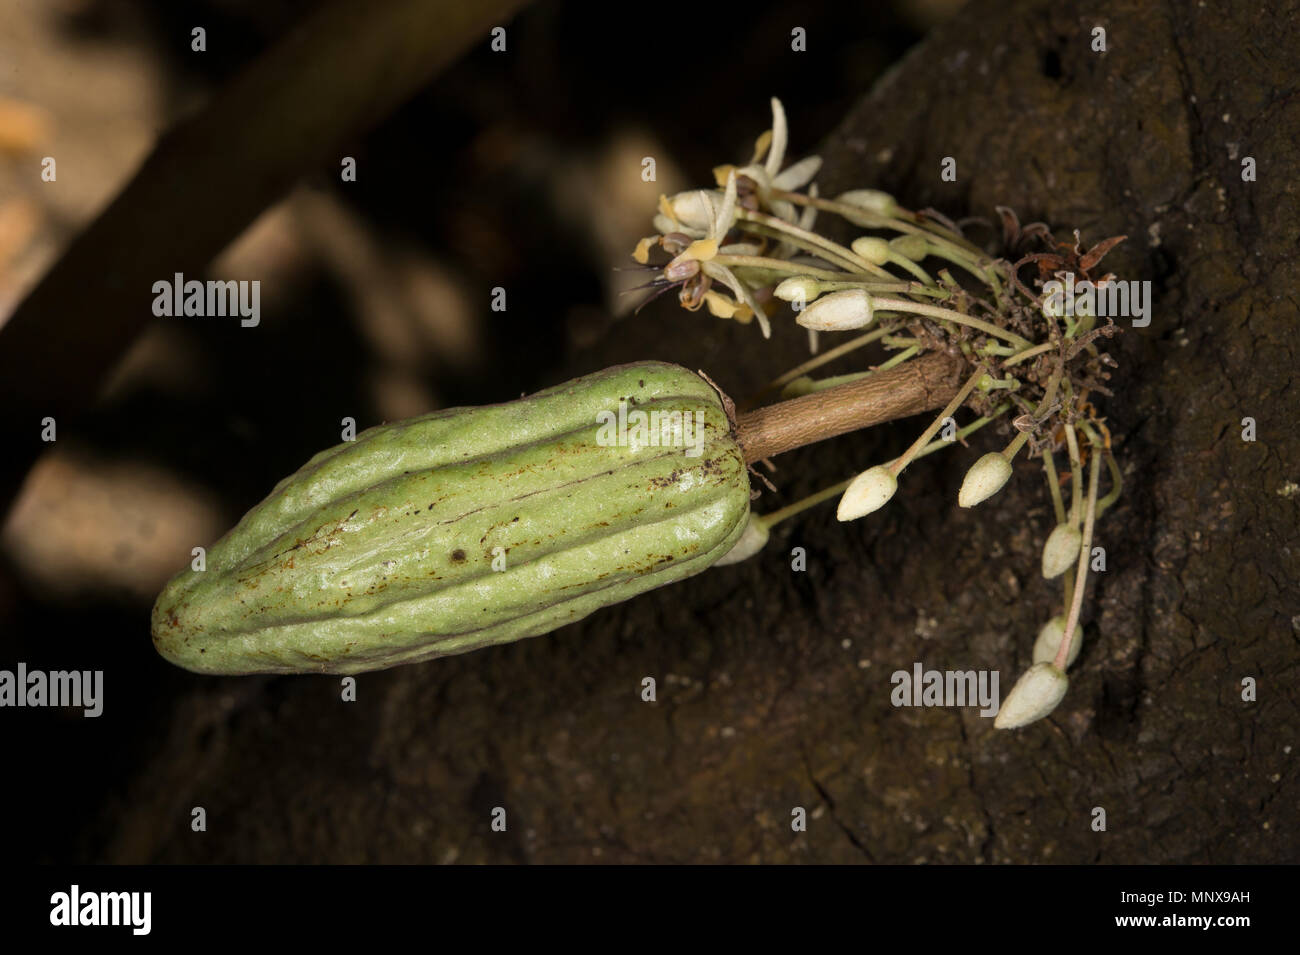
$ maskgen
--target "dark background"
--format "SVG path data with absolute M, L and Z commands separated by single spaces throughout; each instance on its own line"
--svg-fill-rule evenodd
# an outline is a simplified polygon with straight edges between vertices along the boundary
M 321 165 L 231 248 L 212 274 L 263 279 L 262 326 L 158 320 L 135 345 L 97 406 L 35 468 L 4 529 L 0 587 L 0 667 L 104 669 L 106 715 L 91 721 L 70 710 L 5 710 L 7 856 L 61 862 L 632 862 L 636 861 L 1283 862 L 1296 858 L 1297 583 L 1296 178 L 1295 11 L 1106 2 L 1087 8 L 1025 0 L 1016 3 L 632 6 L 537 2 L 508 24 L 508 54 L 491 54 L 486 41 L 377 127 L 339 146 L 358 160 L 359 181 L 339 183 L 336 162 Z M 970 710 L 893 710 L 888 674 L 909 667 L 1001 669 L 1005 694 L 1060 595 L 1036 570 L 1051 508 L 1033 467 L 976 513 L 954 507 L 964 466 L 1001 438 L 913 467 L 896 501 L 872 520 L 839 526 L 828 505 L 781 526 L 761 556 L 609 609 L 546 638 L 360 677 L 358 703 L 340 704 L 337 677 L 205 679 L 170 667 L 152 652 L 147 613 L 160 584 L 315 451 L 336 442 L 344 414 L 365 426 L 439 407 L 503 400 L 621 360 L 666 359 L 702 369 L 740 396 L 807 356 L 803 333 L 784 321 L 774 338 L 660 301 L 633 317 L 614 285 L 661 192 L 709 182 L 712 165 L 745 160 L 777 94 L 791 116 L 791 157 L 824 154 L 823 192 L 870 185 L 959 218 L 1005 205 L 1090 241 L 1128 233 L 1106 265 L 1157 290 L 1153 325 L 1119 337 L 1116 394 L 1106 405 L 1128 488 L 1098 530 L 1109 564 L 1085 604 L 1085 646 L 1065 702 L 1046 722 L 1004 734 Z M 302 3 L 87 3 L 17 5 L 2 94 L 37 107 L 37 134 L 5 153 L 0 214 L 0 287 L 8 307 L 128 176 L 158 131 L 196 107 L 314 6 Z M 897 452 L 917 431 L 909 422 L 783 457 L 758 510 L 771 510 Z M 61 197 L 51 198 L 31 171 L 44 154 L 85 158 L 60 165 Z M 814 815 L 806 835 L 788 831 L 792 805 Z M 1239 155 L 1257 156 L 1259 182 L 1240 181 Z M 208 27 L 208 53 L 189 52 L 191 25 Z M 658 158 L 659 183 L 640 182 L 641 156 Z M 645 675 L 658 679 L 659 703 L 638 702 Z M 941 157 L 957 157 L 958 182 L 939 182 Z M 1240 702 L 1242 677 L 1259 680 L 1259 703 Z M 509 832 L 489 831 L 490 809 L 509 810 Z M 190 832 L 190 807 L 207 808 L 208 832 Z M 1109 31 L 1105 57 L 1088 48 L 1096 24 Z M 791 27 L 808 29 L 808 52 L 790 52 Z M 807 548 L 808 572 L 789 571 L 791 547 Z M 489 311 L 491 287 L 508 289 L 507 312 Z M 1239 440 L 1244 415 L 1258 420 L 1258 442 Z M 1109 831 L 1090 830 L 1094 806 L 1107 808 Z

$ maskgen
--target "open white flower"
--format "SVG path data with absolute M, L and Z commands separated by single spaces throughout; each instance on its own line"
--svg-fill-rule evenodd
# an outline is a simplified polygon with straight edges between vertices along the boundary
M 794 205 L 787 200 L 773 199 L 771 191 L 797 191 L 810 183 L 821 168 L 822 161 L 819 156 L 809 156 L 782 169 L 788 142 L 788 127 L 785 111 L 779 99 L 772 97 L 771 104 L 773 118 L 772 129 L 759 138 L 751 163 L 737 170 L 732 167 L 720 167 L 714 171 L 719 182 L 733 171 L 755 182 L 761 203 L 779 217 L 793 223 L 799 220 Z
M 671 282 L 687 277 L 697 270 L 709 278 L 725 285 L 735 294 L 736 301 L 746 306 L 758 320 L 763 336 L 769 339 L 771 332 L 767 316 L 750 291 L 727 266 L 714 261 L 719 252 L 742 251 L 749 247 L 734 246 L 720 247 L 734 224 L 737 193 L 736 176 L 734 170 L 728 177 L 720 204 L 715 206 L 714 200 L 707 191 L 700 191 L 699 195 L 709 215 L 710 226 L 705 236 L 694 241 L 665 267 L 664 274 Z

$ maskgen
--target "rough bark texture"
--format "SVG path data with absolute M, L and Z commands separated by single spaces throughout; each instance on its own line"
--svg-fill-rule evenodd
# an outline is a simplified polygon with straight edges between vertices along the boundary
M 1042 478 L 1027 465 L 1003 494 L 969 512 L 954 505 L 964 467 L 1006 437 L 994 434 L 916 465 L 887 509 L 849 526 L 837 525 L 829 505 L 780 526 L 761 555 L 611 609 L 545 638 L 360 678 L 358 703 L 340 704 L 337 678 L 201 681 L 153 718 L 170 724 L 169 741 L 151 750 L 134 784 L 87 826 L 114 836 L 93 853 L 110 861 L 347 861 L 1286 862 L 1297 858 L 1299 592 L 1296 553 L 1299 401 L 1296 391 L 1297 276 L 1300 11 L 1255 12 L 1236 5 L 1099 0 L 1084 17 L 1050 0 L 976 3 L 936 32 L 851 113 L 825 150 L 824 195 L 854 185 L 891 189 L 906 205 L 990 216 L 998 203 L 1093 241 L 1124 232 L 1130 237 L 1106 262 L 1121 277 L 1153 280 L 1156 298 L 1152 325 L 1125 331 L 1111 350 L 1122 362 L 1106 407 L 1128 484 L 1123 500 L 1097 527 L 1108 561 L 1085 602 L 1085 644 L 1067 698 L 1050 719 L 1018 732 L 998 732 L 973 709 L 893 708 L 889 675 L 920 660 L 927 668 L 1001 670 L 1003 693 L 1028 663 L 1036 629 L 1059 609 L 1059 589 L 1040 580 L 1038 552 L 1052 522 Z M 656 326 L 630 318 L 601 350 L 600 363 L 659 357 L 707 370 L 735 395 L 799 358 L 803 332 L 783 326 L 774 347 L 754 331 L 675 312 Z M 767 511 L 895 453 L 917 430 L 903 423 L 787 455 L 758 509 Z M 207 808 L 210 833 L 196 837 L 185 824 L 192 805 Z M 154 676 L 166 690 L 191 679 L 157 664 Z M 1092 27 L 1107 28 L 1107 54 L 1089 49 Z M 791 809 L 809 810 L 808 832 L 791 832 Z M 957 182 L 939 182 L 940 160 L 957 159 Z M 643 678 L 658 680 L 658 702 L 640 702 Z M 1241 181 L 1243 156 L 1257 159 L 1258 182 Z M 1241 701 L 1244 677 L 1258 680 L 1258 702 Z M 791 548 L 806 548 L 807 571 L 791 571 Z M 508 831 L 492 832 L 490 812 L 506 808 Z M 1258 440 L 1240 439 L 1245 416 L 1257 420 Z M 1092 829 L 1094 806 L 1106 809 L 1106 832 Z

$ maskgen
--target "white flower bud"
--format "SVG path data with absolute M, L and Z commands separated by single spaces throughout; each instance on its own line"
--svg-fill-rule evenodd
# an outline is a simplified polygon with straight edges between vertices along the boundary
M 891 217 L 898 209 L 897 203 L 891 195 L 882 191 L 869 189 L 859 189 L 846 192 L 837 197 L 837 202 L 857 207 L 875 215 L 885 217 Z
M 1069 681 L 1067 675 L 1050 663 L 1044 662 L 1035 664 L 1021 676 L 1001 705 L 994 724 L 997 729 L 1014 729 L 1039 720 L 1053 711 L 1063 698 L 1068 688 Z
M 845 491 L 838 506 L 837 519 L 841 521 L 850 521 L 874 512 L 890 500 L 897 489 L 897 478 L 884 466 L 876 466 L 860 474 L 853 480 Z
M 1047 579 L 1053 579 L 1068 570 L 1076 561 L 1081 546 L 1082 536 L 1078 528 L 1066 523 L 1057 525 L 1050 534 L 1044 546 L 1042 554 L 1042 576 Z
M 890 240 L 889 245 L 890 249 L 898 255 L 913 261 L 919 261 L 927 256 L 929 248 L 929 244 L 923 236 L 915 234 L 905 234 Z
M 852 252 L 875 265 L 885 265 L 891 258 L 890 243 L 883 238 L 872 236 L 864 236 L 853 241 L 851 245 Z
M 723 557 L 716 561 L 713 566 L 719 566 L 741 562 L 745 560 L 762 550 L 769 538 L 770 530 L 764 521 L 757 515 L 751 512 L 746 526 L 741 535 L 733 546 Z
M 773 294 L 782 301 L 793 302 L 799 301 L 806 303 L 811 302 L 819 297 L 821 293 L 821 285 L 817 280 L 807 276 L 793 276 L 782 281 L 775 288 Z
M 1064 615 L 1057 615 L 1047 622 L 1040 630 L 1033 648 L 1033 663 L 1050 663 L 1054 661 L 1064 634 L 1066 619 Z M 1067 656 L 1066 667 L 1071 666 L 1078 657 L 1081 647 L 1081 628 L 1076 627 Z
M 689 190 L 675 195 L 668 202 L 674 217 L 683 225 L 693 229 L 708 231 L 713 227 L 713 218 L 723 201 L 723 194 L 717 191 Z
M 873 305 L 871 296 L 864 289 L 848 289 L 823 296 L 800 311 L 796 319 L 799 325 L 821 331 L 838 331 L 862 328 L 873 321 Z
M 807 394 L 813 393 L 815 382 L 813 378 L 807 375 L 796 378 L 791 381 L 782 389 L 780 396 L 782 400 L 787 400 L 791 398 L 800 397 Z
M 967 508 L 977 505 L 997 493 L 1012 476 L 1012 466 L 1001 452 L 990 452 L 979 459 L 967 472 L 957 498 L 960 507 Z

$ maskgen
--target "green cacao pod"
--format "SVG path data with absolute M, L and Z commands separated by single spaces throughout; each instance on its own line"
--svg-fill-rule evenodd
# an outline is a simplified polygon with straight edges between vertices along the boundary
M 726 554 L 747 525 L 750 491 L 745 460 L 717 394 L 703 378 L 677 365 L 648 362 L 617 366 L 505 404 L 447 410 L 366 430 L 354 440 L 319 453 L 280 484 L 207 552 L 205 571 L 186 570 L 167 583 L 153 609 L 152 632 L 157 651 L 178 666 L 205 673 L 359 672 L 430 659 L 542 634 L 605 606 L 702 571 Z

